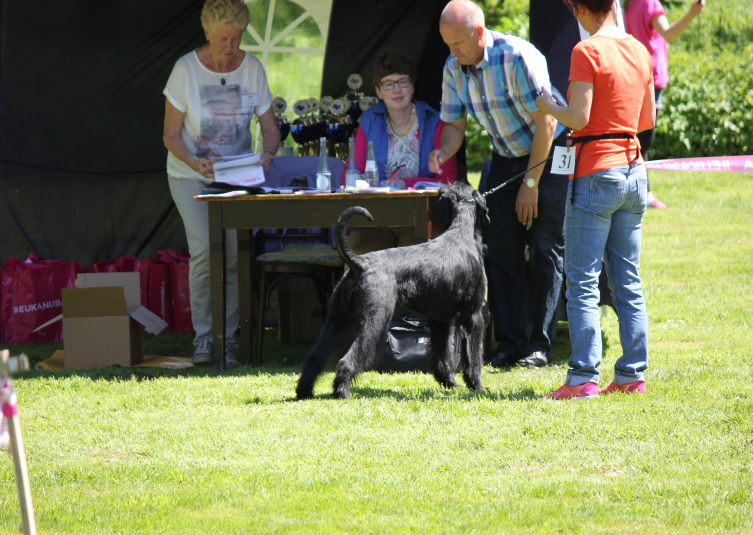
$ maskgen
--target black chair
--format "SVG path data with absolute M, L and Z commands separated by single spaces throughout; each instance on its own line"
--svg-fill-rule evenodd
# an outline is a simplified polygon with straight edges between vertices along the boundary
M 284 235 L 278 233 L 272 237 L 283 239 L 305 239 L 309 243 L 290 243 L 280 251 L 269 253 L 264 253 L 264 241 L 271 236 L 258 231 L 255 236 L 254 251 L 263 253 L 255 257 L 254 270 L 259 280 L 259 301 L 256 328 L 256 364 L 261 366 L 264 338 L 264 316 L 269 304 L 271 293 L 278 284 L 293 278 L 308 278 L 314 283 L 318 300 L 322 305 L 326 317 L 329 296 L 343 270 L 343 262 L 336 248 L 328 243 L 329 229 L 322 228 L 319 235 L 301 231 L 297 229 L 286 229 Z

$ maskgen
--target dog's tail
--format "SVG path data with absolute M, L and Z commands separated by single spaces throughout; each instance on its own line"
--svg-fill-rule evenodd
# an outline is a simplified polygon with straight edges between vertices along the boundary
M 354 215 L 360 215 L 373 222 L 373 216 L 365 209 L 356 205 L 344 211 L 339 218 L 336 227 L 335 234 L 338 250 L 344 261 L 358 277 L 364 270 L 363 265 L 356 254 L 347 246 L 345 234 L 345 229 L 347 220 Z

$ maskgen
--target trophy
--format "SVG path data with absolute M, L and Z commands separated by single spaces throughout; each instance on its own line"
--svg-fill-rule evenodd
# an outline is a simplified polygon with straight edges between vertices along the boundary
M 312 125 L 312 131 L 314 154 L 318 156 L 320 144 L 317 141 L 326 136 L 327 130 L 327 121 L 322 115 L 319 101 L 315 98 L 307 99 L 309 100 Z M 316 115 L 318 111 L 320 115 Z
M 280 144 L 282 144 L 288 136 L 291 128 L 290 123 L 285 113 L 287 106 L 285 99 L 281 97 L 275 97 L 272 102 L 272 107 L 277 123 L 278 128 L 281 134 Z
M 310 129 L 309 124 L 305 115 L 308 111 L 309 106 L 305 100 L 299 100 L 294 103 L 293 108 L 294 113 L 298 116 L 293 121 L 290 128 L 290 132 L 294 140 L 298 146 L 298 153 L 302 156 L 308 155 L 309 143 L 309 131 Z
M 359 101 L 358 105 L 362 112 L 364 112 L 375 105 L 379 101 L 374 97 L 364 96 Z
M 344 98 L 335 99 L 330 106 L 333 116 L 328 125 L 328 129 L 329 137 L 333 143 L 334 149 L 334 155 L 342 160 L 347 157 L 348 148 L 347 143 L 349 137 L 353 131 L 353 122 L 347 114 L 349 104 L 348 99 Z
M 322 116 L 331 114 L 330 107 L 334 99 L 330 96 L 326 96 L 321 98 L 320 105 L 320 113 Z
M 346 94 L 346 99 L 348 106 L 346 113 L 355 125 L 358 121 L 362 112 L 359 106 L 359 101 L 363 98 L 364 94 L 356 91 L 362 86 L 363 80 L 359 74 L 351 74 L 347 80 L 347 84 L 352 90 Z

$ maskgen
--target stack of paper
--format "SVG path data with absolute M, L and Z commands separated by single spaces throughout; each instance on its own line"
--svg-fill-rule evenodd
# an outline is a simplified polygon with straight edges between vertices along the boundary
M 213 164 L 213 168 L 215 176 L 215 181 L 234 185 L 245 186 L 257 186 L 265 182 L 263 167 L 259 164 L 261 156 L 260 154 L 248 154 L 237 156 L 227 157 Z

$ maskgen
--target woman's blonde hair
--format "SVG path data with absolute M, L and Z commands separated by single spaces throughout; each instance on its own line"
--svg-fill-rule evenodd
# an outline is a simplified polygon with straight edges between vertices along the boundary
M 212 26 L 216 23 L 232 26 L 240 30 L 245 30 L 250 20 L 250 15 L 245 3 L 241 0 L 206 0 L 203 7 L 201 15 L 201 22 L 204 29 L 208 31 L 212 29 Z

